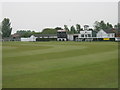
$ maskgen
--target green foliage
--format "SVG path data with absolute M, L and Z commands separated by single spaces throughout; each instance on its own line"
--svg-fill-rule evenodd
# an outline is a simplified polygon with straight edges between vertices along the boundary
M 112 29 L 113 28 L 112 24 L 111 24 L 107 22 L 106 26 L 107 24 L 107 29 Z
M 54 29 L 59 30 L 64 30 L 60 27 L 57 27 Z
M 100 24 L 100 28 L 104 30 L 107 29 L 107 26 L 104 21 L 101 21 Z
M 2 22 L 2 35 L 3 39 L 5 37 L 10 37 L 12 29 L 10 25 L 11 25 L 9 18 L 4 18 L 4 20 Z
M 70 31 L 74 33 L 76 32 L 74 31 L 76 31 L 74 26 L 71 26 Z
M 104 30 L 108 30 L 113 28 L 112 24 L 108 23 L 109 22 L 105 23 L 104 21 L 97 22 L 99 21 L 95 21 L 94 26 L 94 30 L 98 31 L 102 29 Z
M 35 32 L 34 31 L 26 30 L 20 30 L 16 32 L 18 34 L 22 37 L 29 37 L 33 34 L 35 34 Z
M 70 31 L 69 33 L 72 34 L 78 33 L 77 32 L 74 26 L 71 26 Z
M 67 31 L 70 31 L 67 25 L 64 25 L 64 29 Z
M 80 33 L 81 29 L 81 28 L 80 24 L 76 24 L 76 28 L 78 33 Z
M 94 24 L 94 28 L 97 32 L 98 31 L 102 28 L 100 28 L 100 23 L 97 21 L 96 20 Z
M 43 34 L 57 34 L 57 30 L 52 28 L 47 28 L 43 29 L 44 30 L 40 33 Z
M 114 25 L 114 28 L 120 30 L 120 23 L 116 24 L 118 25 Z
M 80 25 L 81 24 L 76 24 L 76 28 L 75 30 L 75 26 L 71 26 L 70 29 L 69 29 L 67 25 L 64 25 L 64 29 L 66 30 L 68 34 L 76 34 L 80 32 L 82 30 L 83 30 Z

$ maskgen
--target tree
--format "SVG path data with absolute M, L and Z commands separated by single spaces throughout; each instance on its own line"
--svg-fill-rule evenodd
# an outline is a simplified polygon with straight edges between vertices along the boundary
M 114 25 L 114 29 L 117 29 L 119 27 L 116 25 Z
M 107 26 L 104 21 L 101 21 L 100 24 L 100 28 L 104 30 L 107 29 Z
M 67 31 L 69 31 L 69 29 L 67 25 L 64 25 L 64 29 Z
M 52 28 L 46 28 L 42 30 L 41 34 L 57 34 L 57 30 Z
M 80 33 L 81 27 L 79 24 L 76 24 L 76 28 L 78 33 Z
M 101 29 L 105 30 L 109 30 L 113 28 L 112 23 L 111 25 L 108 21 L 107 24 L 103 21 L 97 22 L 99 21 L 95 21 L 94 25 L 94 29 L 97 31 L 99 31 Z
M 60 27 L 57 27 L 54 29 L 59 30 L 64 30 Z
M 107 25 L 107 29 L 112 29 L 113 28 L 112 24 L 111 24 L 107 22 L 106 27 Z
M 4 20 L 2 22 L 2 35 L 3 39 L 5 37 L 10 37 L 12 29 L 10 25 L 11 25 L 9 18 L 4 18 Z
M 73 26 L 71 26 L 70 31 L 70 33 L 75 34 L 76 32 L 75 27 Z
M 114 28 L 120 30 L 120 23 L 116 24 L 118 25 L 114 25 Z
M 94 25 L 94 29 L 97 31 L 101 30 L 100 29 L 100 23 L 97 21 L 95 21 Z
M 18 30 L 16 33 L 20 35 L 22 37 L 29 37 L 33 34 L 35 34 L 35 32 L 30 30 Z

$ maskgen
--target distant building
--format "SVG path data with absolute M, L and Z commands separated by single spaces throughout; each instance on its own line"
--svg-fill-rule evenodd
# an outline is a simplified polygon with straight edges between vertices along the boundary
M 67 34 L 66 30 L 58 30 L 57 33 L 57 41 L 67 41 Z
M 115 41 L 116 36 L 120 35 L 119 34 L 117 31 L 112 29 L 108 30 L 102 30 L 102 29 L 98 31 L 96 31 L 91 29 L 90 30 L 88 25 L 84 25 L 84 30 L 82 30 L 77 34 L 67 34 L 67 31 L 65 30 L 59 30 L 58 29 L 57 34 L 34 34 L 27 38 L 21 38 L 21 41 Z
M 67 34 L 68 41 L 76 41 L 76 40 L 79 36 L 79 34 Z
M 56 41 L 57 39 L 57 34 L 34 34 L 29 37 L 27 38 L 21 38 L 21 41 Z
M 21 38 L 20 35 L 15 33 L 16 34 L 12 34 L 10 37 L 6 37 L 2 38 L 2 41 L 21 41 L 20 38 Z
M 92 37 L 92 31 L 90 30 L 82 30 L 84 31 L 80 31 L 79 38 L 82 38 L 80 37 L 85 38 Z
M 98 31 L 97 36 L 97 38 L 115 38 L 115 33 L 111 30 L 104 30 L 100 29 L 102 30 Z
M 89 26 L 88 25 L 84 25 L 84 30 L 81 30 L 79 34 L 68 34 L 68 40 L 71 41 L 115 41 L 115 31 L 113 29 L 107 30 L 103 30 L 97 31 L 93 30 L 89 30 Z

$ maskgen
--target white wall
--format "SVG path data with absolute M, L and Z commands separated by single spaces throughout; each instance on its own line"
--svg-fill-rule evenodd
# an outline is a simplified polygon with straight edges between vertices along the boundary
M 92 34 L 92 31 L 88 31 L 87 30 L 83 31 L 80 31 L 80 34 Z
M 107 38 L 108 36 L 108 35 L 104 30 L 100 30 L 97 34 L 97 37 L 100 38 Z
M 92 31 L 83 30 L 85 31 L 80 31 L 80 33 L 78 37 L 79 38 L 83 37 L 82 36 L 83 34 L 85 38 L 87 34 L 87 37 L 90 37 L 88 36 L 89 34 L 91 38 L 92 36 Z
M 21 38 L 21 41 L 36 41 L 36 37 L 33 35 L 32 35 L 28 38 Z
M 69 41 L 73 41 L 73 34 L 68 34 L 67 36 Z
M 103 30 L 101 30 L 97 33 L 97 37 L 100 38 L 114 38 L 115 37 L 115 33 L 107 33 Z
M 21 38 L 21 41 L 30 41 L 30 38 Z
M 110 33 L 107 35 L 111 38 L 114 38 L 115 37 L 115 33 Z
M 29 41 L 36 41 L 36 39 L 36 38 L 38 38 L 33 35 L 31 35 L 29 39 Z

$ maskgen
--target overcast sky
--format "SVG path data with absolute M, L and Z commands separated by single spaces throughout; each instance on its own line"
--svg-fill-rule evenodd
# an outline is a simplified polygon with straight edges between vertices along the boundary
M 116 2 L 33 2 L 12 2 L 8 3 L 8 2 L 2 4 L 2 18 L 6 18 L 4 17 L 10 18 L 12 25 L 13 30 L 12 33 L 14 33 L 18 30 L 29 30 L 27 29 L 38 31 L 38 32 L 45 28 L 49 28 L 62 27 L 65 25 L 69 25 L 68 26 L 79 24 L 82 25 L 82 26 L 86 24 L 92 27 L 95 21 L 98 21 L 103 20 L 106 22 L 108 22 L 114 25 L 118 22 L 118 3 Z

